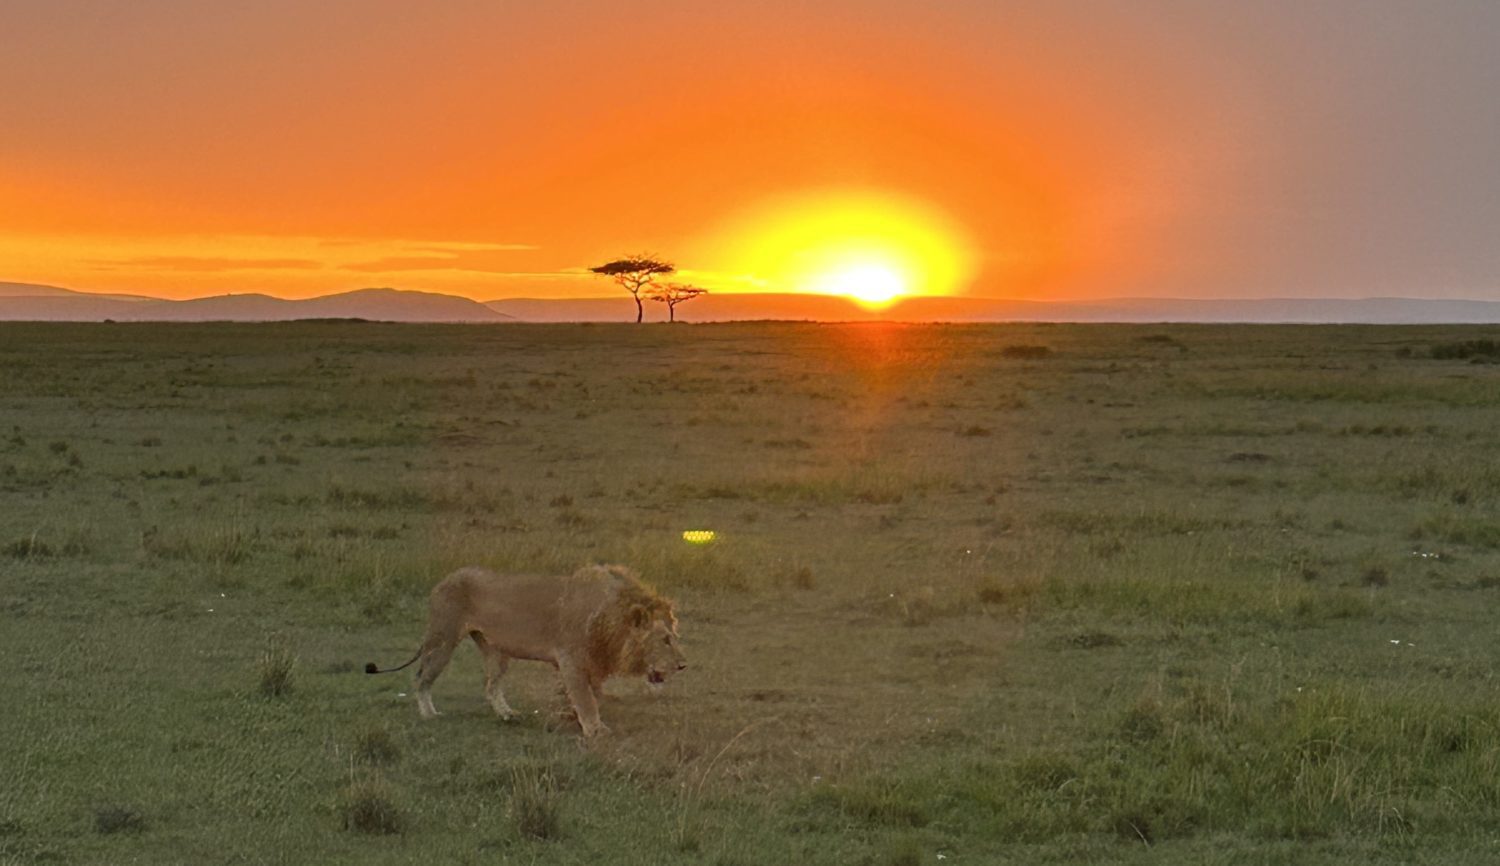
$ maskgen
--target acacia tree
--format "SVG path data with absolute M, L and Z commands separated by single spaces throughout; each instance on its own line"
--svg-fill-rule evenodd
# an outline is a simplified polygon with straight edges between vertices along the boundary
M 660 286 L 654 286 L 646 291 L 646 296 L 651 300 L 665 303 L 669 310 L 669 322 L 675 322 L 675 306 L 680 303 L 708 293 L 706 289 L 684 284 L 670 283 Z
M 590 269 L 593 273 L 609 277 L 633 296 L 637 307 L 637 323 L 641 323 L 643 316 L 643 308 L 641 302 L 641 295 L 643 291 L 652 287 L 656 276 L 675 272 L 675 266 L 671 263 L 647 254 L 639 254 L 610 262 Z

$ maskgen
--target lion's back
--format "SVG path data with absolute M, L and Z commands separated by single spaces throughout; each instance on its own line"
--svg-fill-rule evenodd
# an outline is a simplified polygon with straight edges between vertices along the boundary
M 504 573 L 476 566 L 460 568 L 443 579 L 432 591 L 432 610 L 454 620 L 460 632 L 479 631 L 492 641 L 524 656 L 578 647 L 585 638 L 588 619 L 605 602 L 606 586 L 602 581 L 578 574 L 568 576 Z

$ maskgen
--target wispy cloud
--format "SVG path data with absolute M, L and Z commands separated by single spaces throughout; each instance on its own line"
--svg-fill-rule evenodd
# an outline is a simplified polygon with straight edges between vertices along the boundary
M 757 276 L 747 274 L 706 270 L 682 269 L 677 272 L 678 281 L 691 283 L 706 288 L 724 291 L 740 291 L 747 292 L 764 291 L 771 287 L 771 282 Z
M 214 272 L 260 270 L 310 270 L 322 268 L 323 264 L 315 260 L 296 258 L 254 258 L 175 256 L 144 256 L 106 260 L 89 260 L 89 264 L 98 269 L 145 269 L 187 272 Z
M 469 250 L 496 250 L 526 251 L 539 249 L 538 245 L 526 243 L 508 243 L 422 240 L 405 238 L 321 237 L 314 239 L 318 246 L 334 248 L 378 245 L 388 248 L 417 252 L 445 252 Z
M 500 244 L 486 243 L 456 242 L 437 242 L 425 244 L 413 244 L 408 248 L 414 252 L 451 253 L 455 252 L 516 251 L 532 251 L 540 249 L 538 245 L 531 244 L 509 243 Z
M 420 254 L 387 256 L 367 261 L 348 263 L 340 266 L 347 270 L 370 273 L 385 272 L 437 271 L 460 271 L 500 275 L 511 275 L 516 271 L 515 252 L 533 250 L 537 247 L 522 245 L 456 245 L 445 244 L 411 248 L 411 252 Z

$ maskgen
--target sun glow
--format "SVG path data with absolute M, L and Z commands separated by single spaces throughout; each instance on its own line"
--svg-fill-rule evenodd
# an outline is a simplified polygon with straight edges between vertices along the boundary
M 823 294 L 847 297 L 874 309 L 913 295 L 949 295 L 963 290 L 973 273 L 973 255 L 965 233 L 949 217 L 924 202 L 884 193 L 835 191 L 779 199 L 761 206 L 740 218 L 724 232 L 722 246 L 735 272 L 753 276 L 745 281 L 757 291 Z
M 835 271 L 815 283 L 811 288 L 818 293 L 847 296 L 867 305 L 886 305 L 906 293 L 906 279 L 891 267 L 879 264 L 858 264 L 847 268 Z

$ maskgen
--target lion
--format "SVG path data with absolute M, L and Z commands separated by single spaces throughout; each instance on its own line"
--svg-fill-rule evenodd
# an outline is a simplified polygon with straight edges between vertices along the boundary
M 608 732 L 597 711 L 604 680 L 615 675 L 643 675 L 654 688 L 687 665 L 678 640 L 675 605 L 642 582 L 631 569 L 617 565 L 585 566 L 569 576 L 504 575 L 479 567 L 466 567 L 449 574 L 432 590 L 426 636 L 414 657 L 396 668 L 380 669 L 373 663 L 366 665 L 366 673 L 391 673 L 421 660 L 416 677 L 418 709 L 425 719 L 438 715 L 429 691 L 464 637 L 471 638 L 482 653 L 486 675 L 485 694 L 496 714 L 507 720 L 516 716 L 501 690 L 500 681 L 513 658 L 549 662 L 557 671 L 585 738 Z

